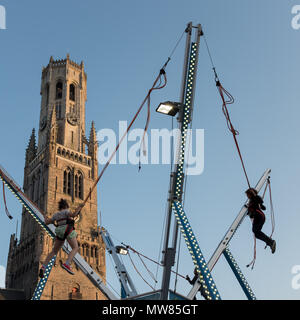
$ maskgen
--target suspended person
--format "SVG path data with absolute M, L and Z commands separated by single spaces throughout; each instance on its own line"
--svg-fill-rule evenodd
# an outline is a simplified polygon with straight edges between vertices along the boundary
M 186 279 L 191 285 L 194 285 L 199 278 L 199 275 L 196 267 L 194 270 L 194 276 L 192 280 L 190 278 L 187 274 Z M 198 291 L 200 292 L 202 296 L 206 299 L 206 295 L 203 289 L 203 287 L 201 284 L 200 287 Z M 197 300 L 195 295 L 193 299 L 193 300 Z
M 73 275 L 74 273 L 71 268 L 70 265 L 75 255 L 78 251 L 78 243 L 76 238 L 77 234 L 74 229 L 74 219 L 80 212 L 83 206 L 83 205 L 80 206 L 73 212 L 70 211 L 68 203 L 65 199 L 60 199 L 58 206 L 58 211 L 51 218 L 45 217 L 45 224 L 47 225 L 56 222 L 57 226 L 55 230 L 56 237 L 54 243 L 53 249 L 48 255 L 41 267 L 39 275 L 42 279 L 44 277 L 44 273 L 47 266 L 51 259 L 56 255 L 63 245 L 66 239 L 70 245 L 72 249 L 68 256 L 66 262 L 62 264 L 62 267 L 71 274 Z
M 249 217 L 253 220 L 252 230 L 256 238 L 261 240 L 265 242 L 267 246 L 271 248 L 272 253 L 274 253 L 276 249 L 276 241 L 272 239 L 266 235 L 261 231 L 263 226 L 265 222 L 265 215 L 262 211 L 262 210 L 266 210 L 266 208 L 263 203 L 263 199 L 259 196 L 257 191 L 253 188 L 250 188 L 245 192 L 249 200 L 248 209 L 248 213 Z

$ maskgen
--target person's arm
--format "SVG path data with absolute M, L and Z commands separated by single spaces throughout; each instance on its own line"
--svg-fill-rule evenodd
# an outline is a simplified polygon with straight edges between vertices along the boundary
M 46 216 L 45 215 L 44 220 L 45 224 L 48 225 L 53 223 L 54 222 L 53 218 L 49 218 Z
M 76 208 L 74 212 L 69 212 L 68 216 L 74 218 L 78 215 L 79 215 L 84 205 L 82 204 L 77 208 Z

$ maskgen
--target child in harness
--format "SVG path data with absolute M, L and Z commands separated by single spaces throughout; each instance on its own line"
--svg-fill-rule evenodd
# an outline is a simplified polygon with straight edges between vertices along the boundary
M 266 235 L 261 231 L 263 226 L 265 222 L 265 215 L 262 211 L 262 210 L 266 210 L 266 208 L 263 204 L 263 200 L 258 194 L 255 188 L 250 188 L 245 192 L 249 200 L 248 209 L 248 213 L 249 217 L 253 220 L 253 223 L 252 230 L 256 238 L 261 240 L 265 242 L 271 249 L 272 253 L 274 253 L 276 249 L 276 241 L 272 239 Z
M 63 245 L 66 239 L 70 245 L 72 249 L 65 263 L 62 264 L 62 267 L 71 274 L 74 274 L 70 266 L 71 263 L 75 255 L 78 251 L 78 244 L 76 238 L 77 234 L 74 229 L 74 219 L 80 212 L 83 206 L 80 206 L 73 212 L 70 211 L 69 206 L 66 200 L 62 199 L 59 202 L 58 207 L 59 211 L 54 214 L 51 218 L 45 217 L 45 224 L 52 224 L 56 222 L 56 227 L 55 232 L 56 236 L 53 248 L 51 252 L 48 255 L 41 267 L 39 274 L 40 277 L 43 278 L 46 267 L 52 258 L 56 255 Z

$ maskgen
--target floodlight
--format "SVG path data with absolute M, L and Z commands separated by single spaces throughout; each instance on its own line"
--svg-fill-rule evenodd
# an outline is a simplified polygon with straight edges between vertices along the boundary
M 169 101 L 165 101 L 167 102 L 160 103 L 160 104 L 156 110 L 156 112 L 157 112 L 168 115 L 173 116 L 175 116 L 180 109 L 184 106 L 182 103 L 173 102 Z

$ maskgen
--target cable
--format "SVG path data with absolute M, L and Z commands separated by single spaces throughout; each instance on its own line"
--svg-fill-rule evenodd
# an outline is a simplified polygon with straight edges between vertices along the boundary
M 208 53 L 210 60 L 212 66 L 214 71 L 215 71 L 215 67 L 212 57 L 207 41 L 205 34 L 203 32 L 203 35 L 205 43 Z
M 147 266 L 141 257 L 139 253 L 137 253 L 138 256 L 142 263 L 152 279 L 153 279 L 156 284 L 158 282 L 156 278 L 154 277 L 153 273 L 149 270 Z
M 178 46 L 180 42 L 181 41 L 184 34 L 185 33 L 187 32 L 187 29 L 185 29 L 177 42 L 174 48 L 169 56 L 170 60 L 171 58 Z
M 143 257 L 156 264 L 159 266 L 163 266 L 163 265 L 156 261 L 144 255 L 137 251 L 133 248 L 130 246 L 123 243 L 121 243 L 129 249 L 136 253 L 138 253 Z M 171 272 L 176 274 L 184 279 L 186 279 L 186 277 L 180 274 L 175 272 L 176 271 L 171 270 Z
M 154 287 L 153 287 L 146 281 L 138 270 L 133 261 L 131 257 L 129 252 L 128 251 L 128 255 L 133 266 L 135 270 L 142 279 L 153 291 L 155 290 Z

